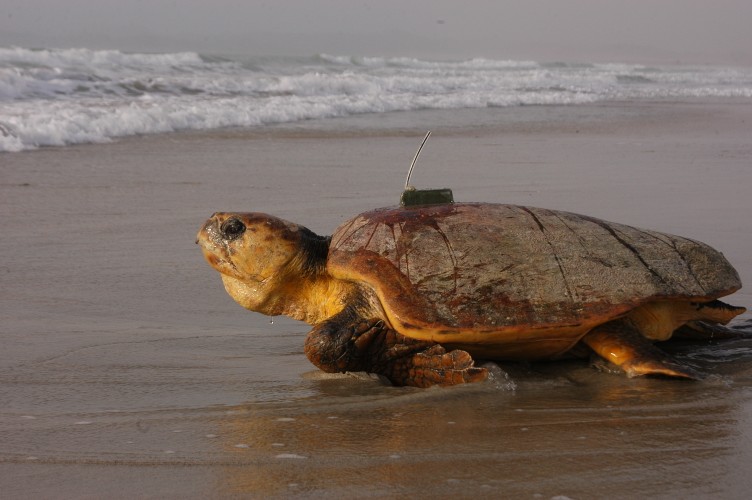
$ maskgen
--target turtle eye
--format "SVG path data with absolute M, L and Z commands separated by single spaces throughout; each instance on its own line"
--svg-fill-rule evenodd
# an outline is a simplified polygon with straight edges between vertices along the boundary
M 232 240 L 237 238 L 245 232 L 246 226 L 239 219 L 235 218 L 230 218 L 221 224 L 220 230 L 223 236 L 228 240 Z

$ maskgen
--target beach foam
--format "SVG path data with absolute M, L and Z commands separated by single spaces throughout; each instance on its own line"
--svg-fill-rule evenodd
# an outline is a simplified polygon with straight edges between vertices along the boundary
M 38 147 L 90 142 L 105 142 L 117 137 L 184 130 L 201 130 L 228 127 L 248 127 L 357 114 L 426 109 L 446 109 L 500 107 L 527 105 L 572 105 L 609 100 L 668 98 L 752 97 L 752 69 L 703 67 L 651 67 L 621 64 L 572 64 L 493 60 L 478 58 L 462 61 L 427 61 L 411 58 L 352 57 L 322 54 L 308 58 L 274 58 L 238 59 L 205 56 L 191 52 L 164 54 L 130 54 L 112 50 L 0 48 L 0 151 L 20 151 Z

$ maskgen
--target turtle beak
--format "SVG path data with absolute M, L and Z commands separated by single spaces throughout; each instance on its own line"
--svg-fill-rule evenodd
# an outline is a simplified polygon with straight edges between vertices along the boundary
M 234 277 L 239 279 L 244 274 L 237 267 L 231 256 L 230 244 L 223 235 L 220 229 L 221 224 L 232 214 L 222 213 L 215 213 L 207 220 L 198 232 L 196 242 L 200 247 L 205 259 L 214 269 L 222 274 Z
M 221 240 L 219 233 L 218 226 L 217 213 L 214 213 L 204 224 L 198 232 L 196 238 L 196 244 L 200 244 L 203 249 L 210 250 L 217 247 L 218 242 Z

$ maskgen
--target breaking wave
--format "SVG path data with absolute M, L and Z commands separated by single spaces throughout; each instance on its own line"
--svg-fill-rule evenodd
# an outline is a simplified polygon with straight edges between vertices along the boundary
M 392 58 L 345 56 L 322 54 L 307 58 L 234 58 L 202 55 L 192 52 L 157 54 L 126 53 L 114 50 L 68 49 L 32 49 L 0 47 L 0 151 L 16 151 L 86 142 L 105 142 L 117 137 L 175 131 L 257 126 L 366 113 L 415 110 L 499 107 L 526 105 L 572 105 L 610 100 L 663 98 L 724 97 L 752 98 L 752 70 L 740 68 L 692 67 L 651 67 L 621 64 L 571 64 L 477 58 L 460 61 L 432 61 L 403 57 Z

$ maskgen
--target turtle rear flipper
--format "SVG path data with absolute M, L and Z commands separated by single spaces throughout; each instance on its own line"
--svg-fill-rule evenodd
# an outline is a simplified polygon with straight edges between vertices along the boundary
M 383 321 L 378 319 L 363 320 L 350 311 L 346 311 L 316 326 L 308 334 L 305 344 L 306 355 L 313 364 L 327 372 L 363 371 L 383 375 L 395 385 L 425 387 L 436 385 L 444 386 L 483 381 L 488 375 L 486 369 L 475 367 L 472 357 L 465 351 L 455 350 L 448 352 L 440 345 L 429 341 L 422 341 L 406 337 L 387 327 Z
M 698 320 L 703 320 L 715 323 L 726 324 L 740 314 L 745 312 L 747 308 L 731 305 L 718 300 L 713 300 L 708 302 L 694 303 L 692 304 L 698 312 L 697 317 Z
M 582 342 L 589 346 L 598 355 L 622 369 L 630 378 L 645 375 L 656 375 L 697 380 L 704 378 L 702 374 L 691 368 L 678 362 L 669 355 L 661 350 L 632 326 L 622 320 L 616 320 L 596 327 L 583 337 Z
M 693 321 L 685 324 L 674 332 L 672 339 L 683 340 L 697 340 L 702 341 L 719 340 L 736 339 L 750 336 L 747 332 L 716 324 L 707 323 L 702 321 Z

